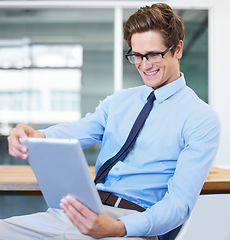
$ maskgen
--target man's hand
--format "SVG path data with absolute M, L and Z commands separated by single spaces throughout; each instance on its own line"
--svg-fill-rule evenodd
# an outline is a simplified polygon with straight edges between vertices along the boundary
M 124 223 L 121 221 L 112 219 L 109 215 L 105 214 L 97 214 L 93 212 L 80 202 L 73 198 L 69 196 L 65 197 L 67 198 L 62 199 L 60 206 L 72 222 L 79 230 L 81 233 L 90 236 L 94 238 L 115 237 L 121 237 L 126 235 L 126 231 Z
M 44 138 L 45 137 L 43 132 L 39 131 L 37 131 L 31 127 L 21 124 L 20 124 L 11 130 L 10 135 L 8 138 L 8 146 L 9 154 L 14 157 L 22 158 L 23 159 L 28 159 L 27 148 L 20 143 L 19 138 L 26 141 L 28 137 Z

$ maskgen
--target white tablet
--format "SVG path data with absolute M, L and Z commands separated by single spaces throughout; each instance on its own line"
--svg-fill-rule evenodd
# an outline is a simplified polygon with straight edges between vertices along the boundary
M 68 195 L 72 196 L 80 201 L 89 208 L 96 213 L 104 213 L 103 206 L 91 176 L 89 167 L 82 149 L 78 140 L 70 139 L 60 139 L 38 138 L 28 138 L 28 141 L 21 141 L 28 149 L 28 160 L 33 170 L 48 207 L 53 208 L 60 208 L 59 204 L 62 198 Z

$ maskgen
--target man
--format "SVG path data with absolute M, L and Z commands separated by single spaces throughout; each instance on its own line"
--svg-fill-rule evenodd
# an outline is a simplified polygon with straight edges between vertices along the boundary
M 201 100 L 197 96 L 185 83 L 184 76 L 180 71 L 180 60 L 182 56 L 184 35 L 184 27 L 181 18 L 175 15 L 170 7 L 165 4 L 154 4 L 150 7 L 143 7 L 135 13 L 128 19 L 124 28 L 124 37 L 130 49 L 126 55 L 127 59 L 136 66 L 145 84 L 142 86 L 120 91 L 102 101 L 93 114 L 88 115 L 79 121 L 68 124 L 57 125 L 41 131 L 37 131 L 28 126 L 19 125 L 11 131 L 9 138 L 9 153 L 16 157 L 27 158 L 26 149 L 19 143 L 19 138 L 36 137 L 59 138 L 78 138 L 83 148 L 99 142 L 103 144 L 96 163 L 96 173 L 104 162 L 116 154 L 125 142 L 135 120 L 148 98 L 149 94 L 153 91 L 156 99 L 132 150 L 123 161 L 119 161 L 109 172 L 104 182 L 100 182 L 96 186 L 98 190 L 110 193 L 114 196 L 120 197 L 121 202 L 126 200 L 141 207 L 144 211 L 122 209 L 117 201 L 118 208 L 105 206 L 107 214 L 95 214 L 82 204 L 69 196 L 62 200 L 60 205 L 64 213 L 55 209 L 51 209 L 46 213 L 42 213 L 3 220 L 0 223 L 0 234 L 4 235 L 3 239 L 17 239 L 18 234 L 22 234 L 24 239 L 87 239 L 98 238 L 119 239 L 125 236 L 140 239 L 157 239 L 158 236 L 168 232 L 183 224 L 189 217 L 206 178 L 217 150 L 219 137 L 219 122 L 213 110 Z

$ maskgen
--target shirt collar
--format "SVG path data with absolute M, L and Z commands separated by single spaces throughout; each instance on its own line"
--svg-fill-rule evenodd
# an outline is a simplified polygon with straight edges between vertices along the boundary
M 181 77 L 178 79 L 172 82 L 161 87 L 162 88 L 157 89 L 154 91 L 156 99 L 157 102 L 160 103 L 164 101 L 173 95 L 178 91 L 184 87 L 185 86 L 185 82 L 184 75 L 185 74 L 181 73 Z

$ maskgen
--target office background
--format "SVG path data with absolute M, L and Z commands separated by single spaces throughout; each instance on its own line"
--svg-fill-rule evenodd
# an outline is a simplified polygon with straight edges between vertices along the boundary
M 26 161 L 10 157 L 7 152 L 7 136 L 11 128 L 20 122 L 30 125 L 38 129 L 62 122 L 70 122 L 78 119 L 93 111 L 100 101 L 117 90 L 143 84 L 139 74 L 131 64 L 123 57 L 128 48 L 123 40 L 122 31 L 124 23 L 131 13 L 141 6 L 150 5 L 156 1 L 71 1 L 0 1 L 0 164 L 27 164 Z M 181 70 L 185 75 L 187 83 L 203 100 L 211 105 L 218 114 L 221 121 L 222 129 L 220 148 L 213 165 L 229 166 L 230 149 L 228 143 L 230 117 L 228 104 L 230 100 L 229 87 L 228 59 L 230 55 L 229 41 L 230 33 L 228 18 L 230 7 L 230 2 L 222 0 L 216 1 L 197 0 L 191 1 L 170 0 L 165 2 L 172 6 L 175 10 L 184 20 L 186 33 L 183 57 L 181 61 Z M 4 210 L 0 215 L 5 216 L 43 210 L 46 206 L 41 198 L 37 197 L 25 198 L 13 198 L 9 196 L 0 197 L 0 205 L 12 201 L 11 210 Z M 85 150 L 89 164 L 94 164 L 101 145 L 96 145 Z
M 134 66 L 125 59 L 124 55 L 128 48 L 123 40 L 122 29 L 126 19 L 138 8 L 133 6 L 130 0 L 130 7 L 96 8 L 89 8 L 87 4 L 79 9 L 77 5 L 70 9 L 62 8 L 55 9 L 55 1 L 50 9 L 46 4 L 32 8 L 10 8 L 0 9 L 0 130 L 5 142 L 10 129 L 20 122 L 31 125 L 37 129 L 43 128 L 57 123 L 74 121 L 93 111 L 100 101 L 110 94 L 122 88 L 127 88 L 143 84 L 142 80 Z M 208 9 L 176 9 L 177 13 L 184 19 L 186 31 L 184 54 L 181 64 L 181 69 L 185 74 L 187 82 L 204 101 L 208 102 Z M 86 150 L 90 164 L 94 164 L 99 148 L 94 146 Z M 1 158 L 1 162 L 6 163 L 14 160 L 5 154 L 5 159 Z

